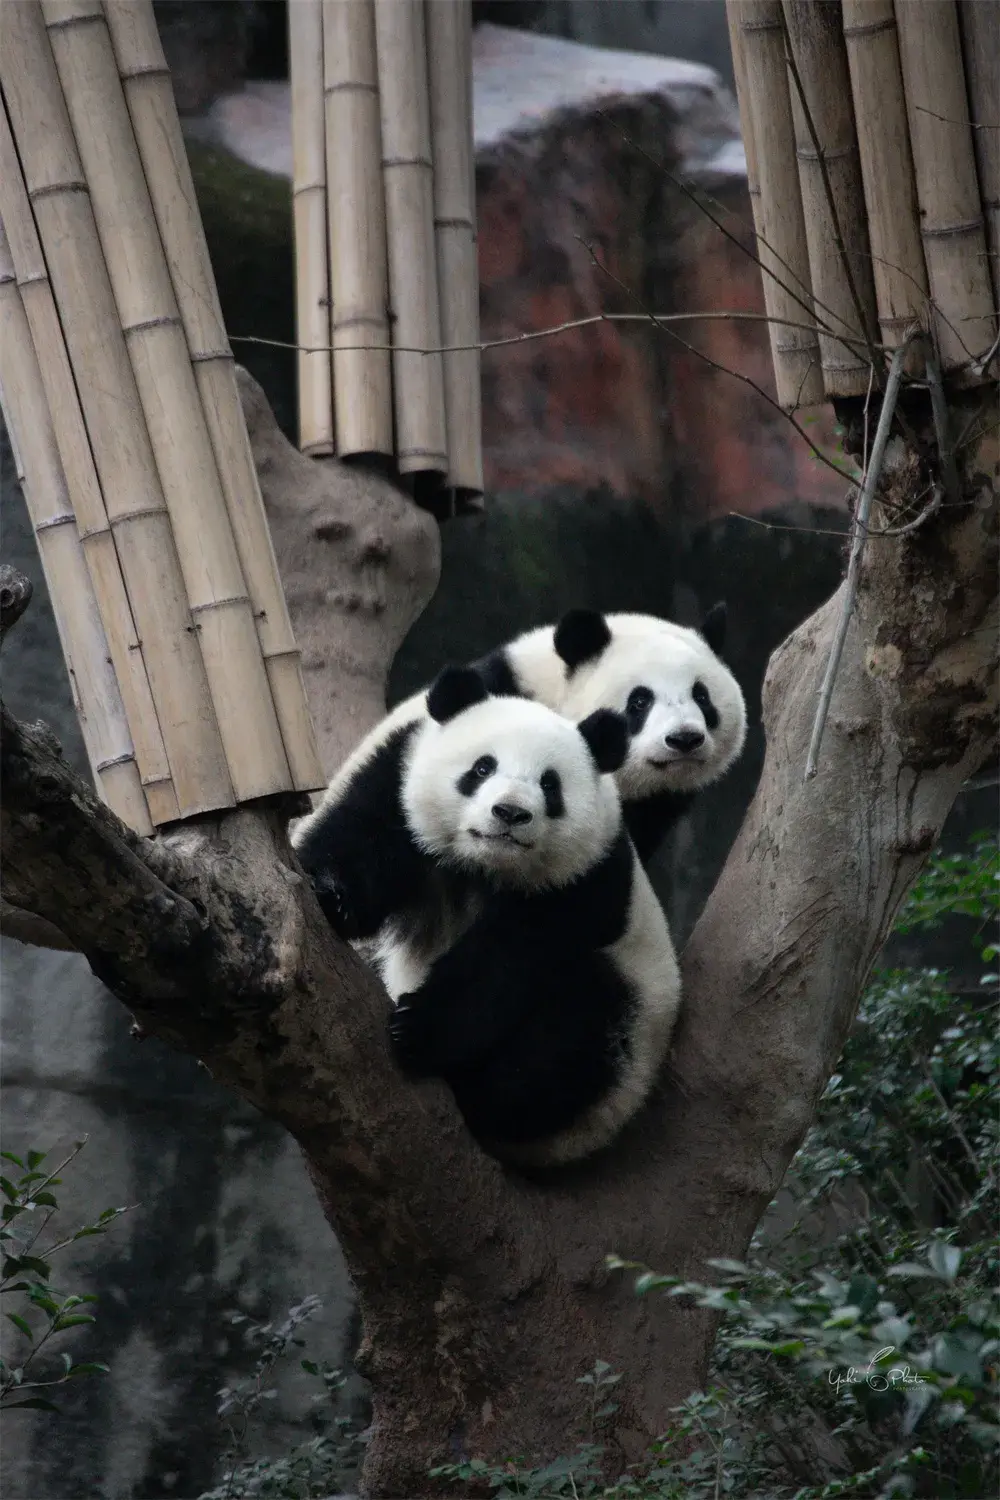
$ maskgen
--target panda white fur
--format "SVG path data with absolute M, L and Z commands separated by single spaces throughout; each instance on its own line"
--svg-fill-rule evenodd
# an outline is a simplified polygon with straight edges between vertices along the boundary
M 725 633 L 725 606 L 716 605 L 697 631 L 650 616 L 572 610 L 557 624 L 528 632 L 474 664 L 491 693 L 531 698 L 577 721 L 601 706 L 625 713 L 630 733 L 629 753 L 617 777 L 627 827 L 644 865 L 699 790 L 721 776 L 741 752 L 746 732 L 746 708 L 738 684 L 719 656 Z M 293 829 L 292 841 L 316 889 L 329 920 L 344 938 L 374 937 L 388 918 L 402 911 L 401 897 L 413 895 L 413 883 L 404 858 L 396 893 L 391 879 L 381 880 L 382 868 L 395 860 L 393 837 L 386 840 L 387 822 L 398 829 L 399 813 L 393 811 L 400 757 L 414 726 L 426 717 L 426 696 L 423 692 L 401 703 L 365 738 L 333 778 L 319 806 Z M 424 924 L 451 929 L 453 901 L 445 880 L 425 892 L 432 904 L 421 913 Z M 369 885 L 382 889 L 386 900 L 370 899 Z
M 625 830 L 612 773 L 624 762 L 628 738 L 621 716 L 599 709 L 578 725 L 531 700 L 490 697 L 475 670 L 453 668 L 443 672 L 427 696 L 428 717 L 410 731 L 399 769 L 402 822 L 416 849 L 440 872 L 457 877 L 475 892 L 475 915 L 455 942 L 410 979 L 422 981 L 398 997 L 389 1025 L 395 1057 L 409 1077 L 440 1077 L 449 1084 L 472 1135 L 496 1155 L 525 1164 L 560 1164 L 588 1155 L 608 1143 L 642 1104 L 654 1081 L 672 1032 L 680 995 L 677 962 L 666 922 Z

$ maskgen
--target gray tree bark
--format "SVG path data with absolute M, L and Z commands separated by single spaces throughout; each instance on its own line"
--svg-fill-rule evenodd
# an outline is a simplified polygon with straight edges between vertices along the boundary
M 57 928 L 147 1030 L 188 1051 L 296 1137 L 356 1283 L 366 1330 L 359 1365 L 372 1382 L 376 1416 L 363 1479 L 367 1494 L 406 1497 L 428 1492 L 427 1466 L 456 1457 L 553 1456 L 574 1446 L 581 1403 L 572 1380 L 601 1357 L 623 1373 L 610 1443 L 628 1461 L 667 1425 L 669 1409 L 703 1381 L 715 1323 L 666 1299 L 635 1299 L 627 1282 L 603 1268 L 610 1250 L 673 1274 L 701 1276 L 707 1256 L 740 1257 L 812 1118 L 874 959 L 962 784 L 996 748 L 997 524 L 994 436 L 963 452 L 961 497 L 909 534 L 871 541 L 815 781 L 802 780 L 818 690 L 843 590 L 792 634 L 771 659 L 763 691 L 768 752 L 759 787 L 722 874 L 682 957 L 685 1008 L 658 1094 L 608 1154 L 540 1184 L 507 1173 L 476 1150 L 443 1086 L 406 1084 L 393 1070 L 386 1046 L 386 999 L 374 977 L 326 926 L 285 840 L 288 806 L 198 820 L 154 841 L 132 835 L 65 766 L 48 731 L 3 717 L 2 846 L 6 900 Z M 380 711 L 384 676 L 398 643 L 436 583 L 437 551 L 431 524 L 395 492 L 300 458 L 279 436 L 257 390 L 243 383 L 252 437 L 299 638 L 312 657 L 311 698 L 331 767 Z M 933 445 L 919 430 L 886 479 L 872 526 L 883 527 L 930 482 Z

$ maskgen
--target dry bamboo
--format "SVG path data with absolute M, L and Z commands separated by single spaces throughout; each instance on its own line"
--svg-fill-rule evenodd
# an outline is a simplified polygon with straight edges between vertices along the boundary
M 920 215 L 921 232 L 943 368 L 956 369 L 983 355 L 993 342 L 996 328 L 968 107 L 955 0 L 921 0 L 921 4 L 896 4 L 896 20 Z M 969 371 L 969 379 L 980 380 L 978 372 Z
M 434 218 L 442 342 L 446 346 L 476 346 L 479 341 L 479 286 L 476 232 L 475 173 L 472 115 L 471 7 L 467 0 L 444 4 L 432 0 L 425 6 L 434 182 Z M 483 486 L 482 459 L 480 354 L 477 347 L 463 348 L 442 355 L 448 453 L 448 484 L 464 498 L 481 495 Z
M 150 816 L 157 826 L 180 816 L 145 664 L 106 511 L 55 304 L 5 110 L 0 107 L 0 209 L 10 232 L 12 259 L 34 347 L 46 353 L 39 370 L 45 396 L 44 412 L 51 415 L 60 464 L 79 531 L 85 534 L 84 552 L 95 596 L 101 601 L 108 647 L 127 716 Z
M 393 441 L 384 199 L 380 167 L 381 143 L 373 0 L 323 0 L 323 27 L 328 223 L 333 329 L 334 404 L 338 453 L 342 456 L 366 453 L 393 454 Z
M 1000 0 L 959 0 L 959 18 L 979 180 L 980 197 L 984 215 L 995 307 L 1000 305 Z
M 235 372 L 167 68 L 149 0 L 106 0 L 105 10 L 135 135 L 182 319 L 239 556 L 250 598 L 294 789 L 307 792 L 325 784 L 302 681 L 300 658 L 295 642 L 241 406 Z
M 743 93 L 748 106 L 755 151 L 759 193 L 756 203 L 757 250 L 763 273 L 765 304 L 769 317 L 801 323 L 812 308 L 808 247 L 797 170 L 785 52 L 784 25 L 780 0 L 727 0 L 734 54 L 742 51 Z M 825 393 L 816 332 L 790 328 L 773 321 L 769 327 L 778 398 L 785 408 L 822 403 Z
M 819 341 L 825 390 L 828 397 L 865 394 L 870 377 L 871 357 L 864 352 L 877 341 L 877 321 L 858 148 L 850 99 L 850 87 L 839 0 L 782 0 L 795 75 L 789 81 L 813 293 L 829 325 L 849 341 L 819 331 Z
M 297 356 L 299 445 L 304 454 L 325 455 L 334 452 L 331 357 L 325 348 L 331 343 L 331 314 L 326 216 L 325 116 L 323 86 L 323 31 L 322 0 L 297 0 L 287 7 L 292 101 L 293 183 L 297 342 L 301 347 Z
M 232 805 L 233 794 L 164 501 L 75 142 L 39 7 L 35 4 L 0 5 L 0 76 L 29 190 L 114 537 L 142 645 L 181 817 Z M 39 362 L 45 367 L 49 351 L 38 347 Z M 106 601 L 99 596 L 103 619 L 107 620 Z
M 423 0 L 375 0 L 375 11 L 390 300 L 393 316 L 393 344 L 409 347 L 392 355 L 397 468 L 403 474 L 431 471 L 445 475 L 448 465 L 442 360 L 440 352 L 419 353 L 412 350 L 440 351 L 441 337 L 434 230 L 434 180 L 431 147 Z
M 153 829 L 125 713 L 59 456 L 27 318 L 16 282 L 12 256 L 0 222 L 0 398 L 39 552 L 94 780 L 107 804 L 138 833 L 151 834 Z
M 920 238 L 916 193 L 892 0 L 842 0 L 843 27 L 846 41 L 882 343 L 890 350 L 900 345 L 912 324 L 925 321 L 928 290 Z
M 288 790 L 291 782 L 244 581 L 201 403 L 100 0 L 42 0 L 42 7 L 93 206 L 95 218 L 170 519 L 235 795 L 240 801 Z

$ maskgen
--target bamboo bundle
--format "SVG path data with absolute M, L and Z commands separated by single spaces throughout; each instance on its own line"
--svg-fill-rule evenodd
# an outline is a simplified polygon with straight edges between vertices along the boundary
M 260 653 L 250 602 L 235 546 L 209 435 L 100 0 L 42 0 L 42 9 L 77 142 L 107 268 L 174 537 L 235 795 L 242 801 L 288 789 L 290 775 Z
M 296 0 L 287 8 L 292 92 L 293 201 L 296 272 L 296 314 L 297 342 L 314 350 L 300 348 L 297 356 L 298 380 L 299 445 L 304 454 L 323 455 L 333 452 L 332 366 L 330 353 L 331 319 L 326 211 L 325 118 L 323 84 L 323 23 L 322 0 Z
M 882 343 L 890 350 L 898 346 L 913 323 L 923 321 L 928 290 L 918 225 L 916 193 L 892 0 L 842 0 L 843 20 L 861 164 Z
M 166 64 L 149 0 L 106 0 L 105 9 L 116 60 L 180 313 L 255 622 L 294 789 L 315 790 L 324 780 L 302 680 L 300 654 L 296 647 L 242 411 L 233 363 Z M 325 326 L 322 341 L 329 342 Z
M 38 4 L 0 6 L 0 77 L 35 214 L 111 526 L 142 645 L 181 817 L 232 805 L 233 793 L 163 496 L 79 157 Z M 8 217 L 7 184 L 2 184 L 3 214 Z M 45 368 L 49 351 L 38 347 L 39 363 Z M 87 544 L 87 527 L 81 516 L 81 535 Z M 99 596 L 104 620 L 107 601 Z
M 921 0 L 921 5 L 897 4 L 895 12 L 920 215 L 921 233 L 935 315 L 936 330 L 944 369 L 955 369 L 984 354 L 995 337 L 995 321 L 969 117 L 955 0 Z
M 334 402 L 338 453 L 342 456 L 367 453 L 393 454 L 385 221 L 381 174 L 381 139 L 373 0 L 323 0 L 324 80 L 326 131 L 327 199 L 333 324 Z
M 793 71 L 790 91 L 812 287 L 818 305 L 837 338 L 820 330 L 819 341 L 825 390 L 828 396 L 861 395 L 868 389 L 870 360 L 864 353 L 877 339 L 877 317 L 866 226 L 865 207 L 839 0 L 782 0 Z
M 445 474 L 448 467 L 442 360 L 439 350 L 441 335 L 434 229 L 434 190 L 423 5 L 421 0 L 375 0 L 375 13 L 390 297 L 393 314 L 393 345 L 405 346 L 393 354 L 394 399 L 397 467 L 402 474 L 430 471 Z
M 51 288 L 5 110 L 0 107 L 0 207 L 10 234 L 12 261 L 33 346 L 30 357 L 23 355 L 19 366 L 29 383 L 33 369 L 39 369 L 45 400 L 38 400 L 36 386 L 25 407 L 41 431 L 53 423 L 60 471 L 82 543 L 94 597 L 101 602 L 108 648 L 126 713 L 150 818 L 155 825 L 177 819 L 180 815 L 147 672 L 101 490 Z M 26 457 L 25 462 L 36 495 L 45 496 L 49 479 L 40 484 L 30 476 L 36 473 L 51 474 L 52 464 Z M 11 404 L 17 404 L 17 370 L 9 381 Z M 147 818 L 126 819 L 141 832 Z M 31 437 L 21 440 L 24 455 L 30 455 Z M 34 350 L 44 351 L 45 360 L 40 365 Z M 124 818 L 123 806 L 110 802 Z
M 34 529 L 81 728 L 94 779 L 108 805 L 135 830 L 148 835 L 153 831 L 126 717 L 60 461 L 32 337 L 18 287 L 10 248 L 0 223 L 0 397 L 30 518 Z
M 478 270 L 476 236 L 475 169 L 472 127 L 471 6 L 430 0 L 426 7 L 426 21 L 434 192 L 434 218 L 442 341 L 445 346 L 459 346 L 442 355 L 448 453 L 447 483 L 465 498 L 482 493 L 481 398 L 479 339 Z
M 729 0 L 728 12 L 734 57 L 741 53 L 742 94 L 746 101 L 755 154 L 759 194 L 754 200 L 758 255 L 762 267 L 766 311 L 770 318 L 786 321 L 770 323 L 769 329 L 779 402 L 788 409 L 823 401 L 823 379 L 816 331 L 787 327 L 786 323 L 812 322 L 813 311 L 808 250 L 798 177 L 785 54 L 784 24 L 780 0 Z
M 980 196 L 983 207 L 995 305 L 1000 305 L 1000 127 L 1000 0 L 959 0 L 959 19 L 979 181 Z

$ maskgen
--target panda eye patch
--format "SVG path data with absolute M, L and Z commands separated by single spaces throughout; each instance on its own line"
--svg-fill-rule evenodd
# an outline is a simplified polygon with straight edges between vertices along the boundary
M 630 734 L 635 735 L 641 730 L 654 701 L 654 694 L 648 687 L 638 686 L 631 691 L 627 700 L 625 714 L 627 726 Z
M 485 779 L 494 773 L 497 767 L 497 761 L 491 756 L 481 756 L 474 764 L 472 770 L 479 779 Z
M 478 786 L 486 780 L 496 771 L 498 763 L 494 757 L 485 755 L 478 758 L 469 769 L 462 774 L 457 783 L 457 788 L 461 795 L 468 797 L 472 796 Z
M 546 814 L 550 817 L 561 817 L 565 811 L 565 806 L 560 775 L 556 770 L 549 768 L 541 775 L 539 784 L 545 799 Z
M 713 703 L 711 696 L 705 684 L 699 680 L 694 683 L 692 690 L 692 698 L 702 713 L 708 730 L 713 730 L 719 725 L 719 714 Z

